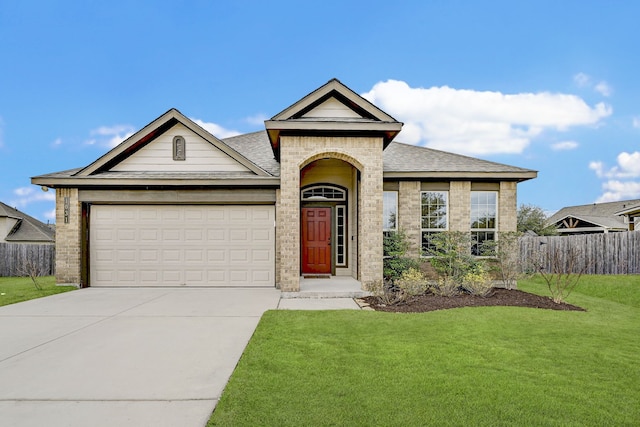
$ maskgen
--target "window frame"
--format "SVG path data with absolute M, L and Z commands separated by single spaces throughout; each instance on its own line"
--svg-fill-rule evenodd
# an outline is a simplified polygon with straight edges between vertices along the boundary
M 479 190 L 475 191 L 471 191 L 470 198 L 470 233 L 472 241 L 471 254 L 476 257 L 487 258 L 496 256 L 492 254 L 481 255 L 478 251 L 478 235 L 482 233 L 485 237 L 479 242 L 491 241 L 496 242 L 498 238 L 499 210 L 499 191 L 491 190 Z M 478 204 L 474 205 L 474 194 L 479 194 L 480 193 L 493 194 L 495 202 L 492 207 L 493 211 L 493 217 L 490 216 L 491 212 L 487 212 L 484 217 L 485 221 L 484 227 L 474 226 L 474 223 L 481 223 L 482 216 L 480 214 L 474 215 L 474 206 L 487 208 L 491 206 L 490 204 L 486 203 L 483 205 Z M 490 234 L 494 235 L 492 239 L 486 237 Z M 488 227 L 492 221 L 493 222 L 492 227 Z
M 420 243 L 421 241 L 420 250 L 420 256 L 423 258 L 430 258 L 434 256 L 429 254 L 429 250 L 425 246 L 425 234 L 429 233 L 430 234 L 449 231 L 450 221 L 450 199 L 448 190 L 424 190 L 420 192 Z M 444 207 L 445 211 L 444 215 L 445 221 L 444 227 L 424 227 L 424 221 L 425 215 L 423 215 L 424 211 L 424 195 L 428 193 L 438 193 L 444 195 L 445 199 Z
M 398 228 L 398 211 L 399 207 L 398 198 L 398 191 L 394 190 L 384 190 L 383 193 L 383 232 L 397 232 Z M 386 203 L 386 199 L 385 195 L 389 194 L 394 194 L 395 198 L 393 208 L 394 208 L 395 216 L 394 227 L 391 228 L 386 226 L 388 222 L 385 217 L 387 210 L 385 209 Z

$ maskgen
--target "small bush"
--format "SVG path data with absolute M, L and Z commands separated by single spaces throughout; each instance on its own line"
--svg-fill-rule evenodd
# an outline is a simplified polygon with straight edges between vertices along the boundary
M 400 277 L 396 282 L 397 289 L 402 295 L 403 299 L 424 294 L 430 288 L 422 272 L 415 268 L 409 268 L 402 273 Z
M 436 282 L 432 282 L 429 289 L 434 295 L 441 296 L 450 297 L 458 295 L 462 292 L 462 289 L 458 282 L 451 276 L 440 276 Z
M 396 304 L 401 301 L 401 295 L 393 289 L 390 284 L 380 280 L 376 281 L 370 285 L 369 291 L 376 297 L 381 304 L 388 305 L 392 305 Z
M 490 296 L 493 292 L 493 285 L 491 280 L 487 273 L 482 271 L 476 272 L 471 272 L 463 277 L 463 282 L 462 286 L 463 290 L 471 295 L 476 295 L 482 297 L 486 297 Z
M 383 274 L 385 279 L 393 284 L 396 280 L 400 278 L 403 272 L 409 269 L 419 269 L 420 265 L 420 261 L 415 258 L 407 256 L 410 246 L 405 233 L 401 230 L 386 233 L 383 240 L 383 252 L 385 256 L 383 263 Z

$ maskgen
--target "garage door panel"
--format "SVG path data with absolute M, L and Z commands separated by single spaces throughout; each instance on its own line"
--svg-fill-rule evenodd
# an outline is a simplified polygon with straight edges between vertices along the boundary
M 176 206 L 126 205 L 92 205 L 90 220 L 90 285 L 96 286 L 275 286 L 275 233 L 274 226 L 275 212 L 273 206 L 221 206 L 191 205 Z

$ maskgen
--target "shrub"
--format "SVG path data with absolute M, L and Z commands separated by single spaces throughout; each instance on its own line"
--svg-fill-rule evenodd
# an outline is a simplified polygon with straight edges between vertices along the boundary
M 503 286 L 507 289 L 515 289 L 517 286 L 517 279 L 520 271 L 525 270 L 521 265 L 519 254 L 519 240 L 522 235 L 520 232 L 503 232 L 499 234 L 497 241 L 488 241 L 482 246 L 495 257 L 495 261 L 492 265 L 498 279 L 502 280 Z
M 409 268 L 403 272 L 396 282 L 397 289 L 402 295 L 403 299 L 424 294 L 428 290 L 429 286 L 423 274 L 419 269 L 413 268 Z
M 410 246 L 405 233 L 401 230 L 386 233 L 383 240 L 383 252 L 385 256 L 383 263 L 383 274 L 385 279 L 393 284 L 401 276 L 403 272 L 409 269 L 419 269 L 420 263 L 417 259 L 407 256 Z
M 486 297 L 490 296 L 493 292 L 493 287 L 492 282 L 489 276 L 486 272 L 482 271 L 478 271 L 476 272 L 470 272 L 463 277 L 463 282 L 462 286 L 463 290 L 471 295 L 476 295 L 482 297 Z
M 461 285 L 465 276 L 470 273 L 481 271 L 485 271 L 484 262 L 475 258 L 471 253 L 472 238 L 470 233 L 446 231 L 434 234 L 431 241 L 433 248 L 431 252 L 434 256 L 429 260 L 440 277 L 446 277 L 452 279 L 456 284 Z
M 401 301 L 401 295 L 396 291 L 391 288 L 390 284 L 380 280 L 371 284 L 369 289 L 373 296 L 377 298 L 380 304 L 388 305 L 392 305 L 396 304 Z
M 545 281 L 554 302 L 559 303 L 563 303 L 577 285 L 581 277 L 587 270 L 589 266 L 586 260 L 582 249 L 572 246 L 563 251 L 556 247 L 551 247 L 544 251 L 540 250 L 534 257 L 532 261 L 533 266 Z
M 441 296 L 450 297 L 458 295 L 462 292 L 462 289 L 459 283 L 458 283 L 450 276 L 440 276 L 437 281 L 431 283 L 429 289 L 434 295 Z

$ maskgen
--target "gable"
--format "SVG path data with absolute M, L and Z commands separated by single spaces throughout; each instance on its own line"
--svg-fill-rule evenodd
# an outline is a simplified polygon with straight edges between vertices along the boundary
M 364 117 L 344 104 L 334 97 L 331 97 L 315 107 L 311 110 L 302 115 L 302 118 L 352 118 L 363 119 Z
M 195 172 L 199 171 L 218 172 L 249 172 L 250 170 L 181 123 L 176 124 L 152 141 L 108 170 L 115 172 L 150 171 L 175 172 Z M 182 137 L 184 141 L 184 160 L 174 160 L 174 137 Z
M 142 179 L 152 178 L 152 174 L 159 172 L 169 178 L 170 173 L 205 172 L 212 174 L 219 173 L 249 175 L 257 177 L 270 177 L 268 173 L 245 157 L 175 109 L 171 109 L 98 159 L 89 165 L 70 175 L 75 178 L 93 177 L 98 178 L 115 178 L 114 174 L 143 172 Z M 190 150 L 205 156 L 205 160 L 210 161 L 214 159 L 217 163 L 204 165 L 199 164 L 198 155 L 192 156 L 187 153 L 187 158 L 183 159 L 179 156 L 174 159 L 173 137 L 180 136 Z M 166 147 L 170 139 L 170 152 Z M 185 135 L 178 134 L 185 131 Z
M 336 79 L 332 79 L 327 83 L 309 94 L 265 122 L 266 129 L 275 158 L 279 160 L 280 156 L 280 138 L 282 134 L 295 135 L 345 135 L 352 136 L 356 135 L 381 137 L 383 141 L 383 148 L 387 146 L 401 130 L 402 124 Z

